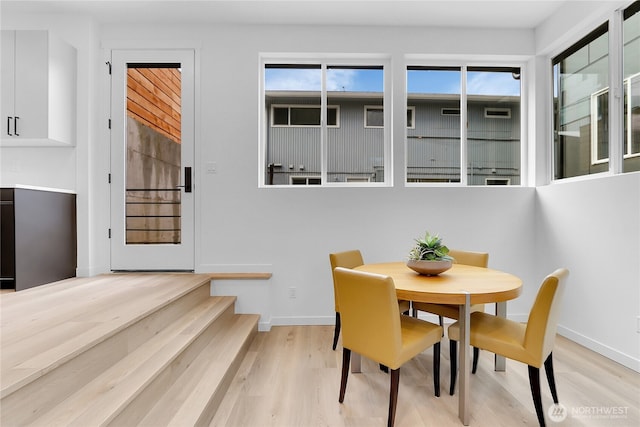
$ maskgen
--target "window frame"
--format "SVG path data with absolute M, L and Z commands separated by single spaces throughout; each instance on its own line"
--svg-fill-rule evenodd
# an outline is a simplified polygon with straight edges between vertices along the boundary
M 280 184 L 267 184 L 267 137 L 270 120 L 265 120 L 269 111 L 266 107 L 265 70 L 269 66 L 280 65 L 305 68 L 319 66 L 322 77 L 320 94 L 321 106 L 321 125 L 315 127 L 320 129 L 321 147 L 320 153 L 321 163 L 320 185 L 309 185 L 309 187 L 393 187 L 393 151 L 391 146 L 393 123 L 390 106 L 392 102 L 391 54 L 342 54 L 308 53 L 295 54 L 287 53 L 259 53 L 258 84 L 259 99 L 258 106 L 258 188 L 294 188 L 302 185 Z M 378 67 L 383 71 L 382 106 L 385 125 L 381 128 L 383 132 L 383 181 L 357 182 L 332 182 L 327 178 L 328 172 L 328 130 L 335 127 L 326 125 L 326 108 L 330 94 L 326 87 L 327 69 L 340 66 L 347 68 L 357 68 Z
M 271 104 L 270 127 L 281 128 L 319 128 L 322 124 L 314 125 L 299 125 L 291 124 L 291 108 L 316 108 L 321 111 L 321 106 L 316 104 Z M 274 110 L 277 108 L 288 108 L 288 124 L 274 124 L 275 117 Z M 336 110 L 336 125 L 327 124 L 328 128 L 340 128 L 340 105 L 328 105 L 327 110 L 333 109 Z
M 377 105 L 364 105 L 363 108 L 364 113 L 363 116 L 363 127 L 366 129 L 383 129 L 384 127 L 384 110 L 383 106 Z M 368 122 L 368 111 L 370 110 L 378 110 L 382 112 L 383 118 L 383 123 L 381 126 L 377 125 L 369 125 Z
M 638 173 L 638 171 L 624 171 L 624 159 L 640 156 L 640 152 L 624 154 L 625 145 L 631 152 L 631 125 L 627 122 L 627 129 L 625 133 L 625 112 L 624 96 L 615 96 L 615 93 L 623 93 L 627 91 L 627 81 L 639 75 L 640 73 L 634 74 L 625 79 L 623 66 L 624 48 L 623 30 L 627 14 L 637 13 L 639 2 L 632 2 L 617 9 L 581 32 L 548 55 L 549 78 L 552 83 L 548 98 L 549 140 L 551 145 L 548 152 L 546 183 L 568 182 L 595 179 L 602 177 L 627 173 Z M 608 85 L 597 92 L 604 91 L 608 92 L 608 141 L 609 147 L 607 159 L 600 159 L 594 163 L 594 130 L 598 130 L 593 123 L 594 112 L 590 111 L 589 116 L 591 121 L 590 152 L 592 164 L 601 164 L 606 162 L 610 165 L 606 171 L 560 178 L 556 178 L 556 166 L 555 127 L 554 94 L 557 82 L 554 67 L 561 60 L 573 54 L 595 37 L 604 27 L 609 36 L 609 42 L 607 48 L 607 54 L 609 58 L 608 75 Z M 593 100 L 593 96 L 589 101 L 591 107 Z M 630 114 L 626 120 L 630 120 Z
M 416 118 L 415 114 L 416 108 L 415 106 L 407 106 L 407 119 L 406 128 L 409 129 L 415 129 L 416 122 Z M 409 117 L 408 119 L 409 113 L 411 117 L 410 122 L 412 123 L 409 123 Z
M 484 110 L 484 118 L 491 119 L 511 119 L 511 108 L 488 107 L 487 107 L 485 107 Z M 506 115 L 494 115 L 488 114 L 491 112 L 505 112 L 508 114 Z
M 468 112 L 467 75 L 470 69 L 485 68 L 489 70 L 496 69 L 520 69 L 520 75 L 520 157 L 519 161 L 520 173 L 520 184 L 510 185 L 506 187 L 528 187 L 528 165 L 527 161 L 528 145 L 528 96 L 527 92 L 528 82 L 528 64 L 520 59 L 508 59 L 489 62 L 475 61 L 431 59 L 427 56 L 419 55 L 405 55 L 404 74 L 405 81 L 404 90 L 404 105 L 408 107 L 407 73 L 409 69 L 418 67 L 448 69 L 459 68 L 461 73 L 460 102 L 460 108 L 444 107 L 440 109 L 440 116 L 447 116 L 460 117 L 460 181 L 419 181 L 408 176 L 408 163 L 407 152 L 408 137 L 405 130 L 404 142 L 405 158 L 403 167 L 404 187 L 431 187 L 435 186 L 456 187 L 485 187 L 488 185 L 469 185 L 468 144 L 468 137 L 467 128 Z M 444 114 L 444 110 L 458 110 L 458 114 Z

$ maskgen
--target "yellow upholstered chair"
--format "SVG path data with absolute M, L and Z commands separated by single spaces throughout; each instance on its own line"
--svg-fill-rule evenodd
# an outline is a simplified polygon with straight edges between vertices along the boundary
M 334 338 L 332 347 L 335 351 L 340 333 L 341 325 L 340 311 L 335 289 L 335 276 L 333 272 L 336 267 L 342 267 L 351 269 L 360 266 L 364 264 L 363 258 L 359 250 L 351 250 L 337 253 L 333 253 L 329 255 L 334 285 L 334 289 L 335 321 Z M 408 313 L 410 309 L 410 305 L 409 301 L 399 301 L 400 309 L 400 313 Z
M 433 345 L 433 368 L 435 395 L 439 397 L 440 342 L 443 330 L 441 326 L 407 316 L 400 316 L 394 283 L 391 277 L 338 267 L 334 271 L 336 289 L 343 325 L 343 352 L 342 371 L 339 402 L 343 403 L 347 382 L 351 351 L 391 368 L 391 377 L 388 419 L 388 426 L 392 426 L 394 422 L 398 391 L 400 366 Z
M 443 317 L 459 320 L 459 306 L 455 305 L 418 302 L 413 302 L 413 316 L 417 317 L 418 311 L 422 311 L 437 314 L 439 317 L 439 324 L 443 327 Z M 454 259 L 454 263 L 479 267 L 487 268 L 489 255 L 488 253 L 456 250 L 450 250 L 449 255 Z M 474 348 L 473 353 L 472 373 L 476 373 L 479 354 L 478 348 Z M 471 307 L 471 312 L 480 311 L 484 311 L 484 304 L 473 304 Z M 453 389 L 452 387 L 449 394 L 453 394 Z
M 562 299 L 569 271 L 561 267 L 545 278 L 539 290 L 531 310 L 526 324 L 521 323 L 481 312 L 472 313 L 470 321 L 470 344 L 481 349 L 485 349 L 508 358 L 522 362 L 528 365 L 530 383 L 534 404 L 540 426 L 545 426 L 540 390 L 539 368 L 544 365 L 554 403 L 558 404 L 553 368 L 552 354 Z M 450 349 L 453 354 L 457 353 L 456 343 L 459 339 L 459 326 L 457 322 L 449 327 Z M 456 371 L 452 369 L 451 374 L 451 382 L 455 385 Z

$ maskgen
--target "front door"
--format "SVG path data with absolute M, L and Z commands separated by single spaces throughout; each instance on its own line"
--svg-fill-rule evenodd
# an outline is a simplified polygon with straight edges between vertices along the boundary
M 193 177 L 194 145 L 194 52 L 190 50 L 112 50 L 111 62 L 111 270 L 124 270 L 190 271 L 194 269 L 194 198 Z

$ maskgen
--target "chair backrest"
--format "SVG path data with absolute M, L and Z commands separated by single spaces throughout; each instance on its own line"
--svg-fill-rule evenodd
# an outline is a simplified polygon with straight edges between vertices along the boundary
M 343 347 L 382 363 L 386 360 L 393 361 L 399 357 L 402 345 L 400 315 L 394 283 L 391 277 L 338 267 L 334 272 L 342 322 L 343 340 Z
M 489 254 L 485 252 L 479 252 L 456 250 L 453 249 L 449 251 L 449 255 L 454 259 L 454 263 L 479 267 L 487 268 L 488 262 Z
M 334 285 L 334 297 L 335 311 L 340 313 L 338 302 L 336 295 L 335 284 L 335 276 L 334 271 L 336 267 L 342 267 L 351 269 L 360 266 L 364 264 L 363 258 L 359 250 L 350 250 L 336 253 L 332 253 L 329 255 L 333 279 Z
M 561 268 L 556 270 L 545 278 L 539 290 L 531 310 L 527 324 L 524 346 L 530 354 L 534 354 L 539 360 L 531 361 L 539 367 L 546 359 L 553 349 L 554 342 L 559 318 L 562 299 L 566 285 L 566 279 L 569 273 L 567 269 Z

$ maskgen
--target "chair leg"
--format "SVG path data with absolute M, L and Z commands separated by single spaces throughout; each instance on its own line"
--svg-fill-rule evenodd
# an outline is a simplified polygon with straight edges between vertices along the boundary
M 546 375 L 550 388 L 554 403 L 557 404 L 559 403 L 555 382 L 554 374 L 553 365 L 552 353 L 550 353 L 544 363 Z
M 479 348 L 475 347 L 473 349 L 473 359 L 472 370 L 472 374 L 475 374 L 477 370 L 478 361 L 479 357 Z
M 530 384 L 531 391 L 536 412 L 540 427 L 546 427 L 542 406 L 542 402 L 540 389 L 540 385 L 539 368 L 534 367 L 529 364 L 528 368 Z
M 433 366 L 434 384 L 435 396 L 438 397 L 440 396 L 440 362 L 441 342 L 436 342 L 433 347 L 434 354 L 433 359 Z
M 333 350 L 335 350 L 336 349 L 339 336 L 341 327 L 341 322 L 340 313 L 336 311 L 335 326 L 333 342 Z
M 450 367 L 451 371 L 450 376 L 450 395 L 454 395 L 455 390 L 455 386 L 457 374 L 457 342 L 453 340 L 450 340 Z
M 395 421 L 395 417 L 397 401 L 398 393 L 399 382 L 400 368 L 396 369 L 392 369 L 391 371 L 390 390 L 389 405 L 388 424 L 387 422 L 388 427 L 393 427 Z
M 384 372 L 386 373 L 390 372 L 389 371 L 388 367 L 382 364 L 379 364 L 379 369 Z
M 339 402 L 341 403 L 344 401 L 344 397 L 347 383 L 350 360 L 351 350 L 349 349 L 343 348 L 343 354 L 342 369 L 341 382 L 339 398 Z

